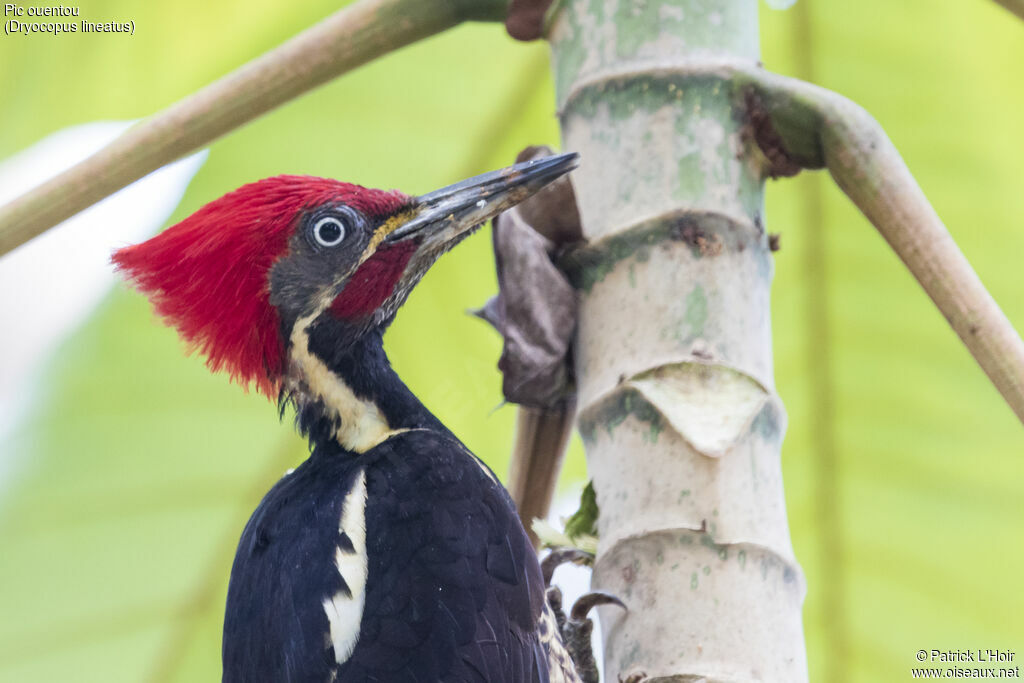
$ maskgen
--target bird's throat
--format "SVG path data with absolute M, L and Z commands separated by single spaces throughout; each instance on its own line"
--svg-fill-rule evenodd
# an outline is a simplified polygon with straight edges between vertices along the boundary
M 348 452 L 364 453 L 392 436 L 412 429 L 439 424 L 405 386 L 390 367 L 384 354 L 380 335 L 372 333 L 348 346 L 345 352 L 338 352 L 332 347 L 338 331 L 322 328 L 309 319 L 300 319 L 292 329 L 287 389 L 298 410 L 300 428 L 316 445 L 330 438 Z

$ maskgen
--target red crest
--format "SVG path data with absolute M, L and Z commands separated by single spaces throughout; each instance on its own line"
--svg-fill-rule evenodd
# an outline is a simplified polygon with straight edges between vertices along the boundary
M 268 275 L 273 264 L 287 253 L 289 240 L 304 210 L 329 203 L 344 203 L 370 216 L 385 216 L 407 203 L 409 197 L 397 191 L 385 192 L 323 178 L 281 175 L 248 184 L 208 204 L 184 220 L 143 243 L 117 250 L 111 259 L 153 303 L 156 312 L 176 328 L 191 350 L 201 351 L 212 371 L 224 370 L 245 388 L 254 383 L 258 391 L 273 399 L 280 390 L 285 361 L 278 314 L 270 302 Z

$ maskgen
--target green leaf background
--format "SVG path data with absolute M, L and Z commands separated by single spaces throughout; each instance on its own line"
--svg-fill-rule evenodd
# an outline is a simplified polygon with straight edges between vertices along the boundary
M 824 176 L 807 174 L 769 186 L 768 230 L 782 233 L 773 302 L 778 385 L 790 416 L 784 463 L 794 546 L 809 580 L 805 620 L 812 681 L 908 681 L 917 650 L 999 648 L 1024 653 L 1024 431 L 894 254 Z M 175 334 L 155 321 L 143 298 L 119 286 L 83 327 L 65 341 L 44 372 L 30 418 L 0 448 L 19 463 L 13 479 L 0 486 L 0 681 L 162 682 L 218 680 L 221 619 L 228 571 L 238 534 L 264 490 L 305 456 L 305 447 L 267 402 L 207 373 L 200 358 L 184 356 Z M 802 0 L 785 13 L 761 7 L 764 62 L 773 70 L 813 80 L 861 102 L 885 126 L 950 230 L 1018 329 L 1024 327 L 1019 259 L 1024 252 L 1024 143 L 1022 75 L 1024 24 L 989 1 Z M 514 43 L 498 25 L 467 25 L 378 61 L 283 107 L 215 143 L 171 221 L 246 181 L 283 172 L 317 174 L 418 193 L 509 162 L 525 144 L 559 144 L 545 45 Z M 336 10 L 330 2 L 84 0 L 80 14 L 91 21 L 135 20 L 136 35 L 0 36 L 0 159 L 56 130 L 85 121 L 146 117 Z M 463 313 L 496 291 L 488 236 L 483 231 L 440 262 L 414 294 L 387 338 L 396 369 L 432 410 L 500 473 L 506 470 L 515 410 L 501 404 L 497 334 Z M 579 487 L 585 476 L 581 447 L 574 442 L 563 483 Z M 17 334 L 0 320 L 0 339 Z

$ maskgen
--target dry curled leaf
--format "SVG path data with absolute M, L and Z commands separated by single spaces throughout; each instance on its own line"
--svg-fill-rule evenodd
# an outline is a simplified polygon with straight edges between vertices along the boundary
M 579 217 L 571 184 L 567 179 L 560 179 L 524 202 L 499 216 L 494 223 L 493 239 L 500 293 L 476 313 L 492 324 L 504 337 L 503 351 L 498 364 L 504 375 L 503 391 L 507 401 L 542 408 L 551 406 L 571 392 L 573 384 L 568 356 L 574 332 L 578 302 L 576 292 L 563 274 L 552 262 L 552 256 L 561 245 L 581 240 Z M 516 161 L 523 161 L 552 154 L 546 147 L 531 147 L 521 152 Z

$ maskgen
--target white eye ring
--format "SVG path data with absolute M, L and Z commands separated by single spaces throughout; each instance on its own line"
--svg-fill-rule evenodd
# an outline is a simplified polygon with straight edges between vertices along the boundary
M 327 216 L 318 220 L 314 226 L 313 231 L 314 237 L 318 244 L 324 247 L 333 247 L 338 245 L 344 240 L 346 233 L 345 224 L 337 218 L 331 216 Z

